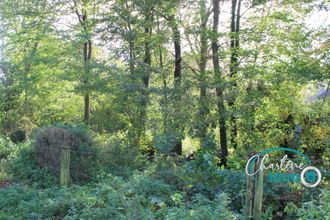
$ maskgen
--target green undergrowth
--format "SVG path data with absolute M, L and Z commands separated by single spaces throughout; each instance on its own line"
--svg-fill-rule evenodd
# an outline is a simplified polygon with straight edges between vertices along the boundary
M 99 168 L 88 181 L 76 181 L 72 178 L 70 187 L 59 187 L 59 179 L 45 168 L 36 167 L 32 142 L 13 144 L 7 139 L 1 138 L 0 150 L 1 154 L 0 191 L 0 219 L 197 219 L 215 219 L 244 219 L 244 215 L 246 192 L 246 176 L 243 171 L 238 171 L 223 169 L 218 166 L 218 160 L 209 150 L 203 150 L 196 154 L 194 160 L 189 161 L 182 158 L 157 154 L 151 162 L 142 156 L 134 156 L 135 152 L 126 153 L 127 149 L 119 150 L 122 145 L 117 137 L 110 141 L 112 148 L 101 146 L 99 151 L 108 153 L 97 162 L 100 164 Z M 330 192 L 323 183 L 318 188 L 310 189 L 301 186 L 277 185 L 264 181 L 263 219 L 273 219 L 281 217 L 283 219 L 328 219 Z M 116 154 L 119 158 L 111 160 L 110 154 Z M 287 196 L 293 196 L 288 200 L 284 200 Z
M 61 188 L 55 187 L 42 190 L 28 187 L 24 185 L 15 184 L 7 188 L 0 189 L 0 218 L 3 219 L 197 219 L 234 219 L 235 215 L 228 207 L 228 197 L 222 193 L 219 194 L 212 200 L 201 194 L 196 194 L 190 197 L 186 193 L 181 191 L 176 187 L 140 174 L 132 175 L 130 180 L 126 181 L 119 177 L 109 176 L 100 183 L 81 186 L 75 185 L 68 188 Z

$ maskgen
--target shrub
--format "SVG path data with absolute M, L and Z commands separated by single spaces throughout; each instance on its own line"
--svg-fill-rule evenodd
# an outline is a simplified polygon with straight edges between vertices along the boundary
M 99 155 L 99 150 L 93 146 L 94 144 L 86 128 L 81 126 L 60 126 L 56 127 L 49 127 L 39 130 L 35 136 L 35 152 L 37 167 L 46 168 L 53 172 L 55 175 L 59 175 L 60 155 L 61 147 L 70 147 L 71 151 L 70 172 L 73 181 L 83 181 L 95 179 L 98 173 L 101 169 L 100 164 L 98 159 Z
M 0 138 L 0 160 L 2 159 L 6 159 L 10 154 L 12 152 L 15 150 L 15 145 L 10 139 L 2 137 L 1 135 Z
M 191 161 L 184 164 L 182 168 L 177 171 L 179 171 L 181 180 L 185 185 L 190 186 L 190 190 L 194 193 L 199 193 L 207 195 L 214 195 L 214 192 L 216 192 L 216 188 L 220 182 L 220 175 L 218 174 L 219 168 L 217 165 L 218 161 L 216 157 L 211 153 L 207 150 L 202 149 L 196 156 L 195 159 Z
M 137 148 L 133 148 L 129 147 L 125 133 L 118 133 L 110 137 L 109 136 L 107 143 L 102 148 L 100 155 L 102 165 L 104 166 L 106 171 L 119 176 L 127 177 L 131 176 L 133 171 L 142 169 L 144 167 L 144 163 L 139 156 L 139 152 Z
M 53 186 L 58 184 L 60 160 L 60 146 L 64 145 L 73 147 L 71 149 L 70 174 L 72 182 L 77 183 L 83 183 L 88 180 L 97 180 L 98 175 L 103 171 L 99 161 L 99 152 L 98 148 L 94 147 L 91 139 L 86 129 L 79 128 L 78 126 L 63 126 L 61 127 L 43 128 L 38 130 L 35 135 L 36 141 L 17 145 L 14 152 L 13 151 L 5 162 L 6 166 L 14 181 L 22 181 L 27 184 L 43 188 Z
M 82 145 L 82 140 L 78 137 L 73 134 L 69 131 L 61 128 L 51 127 L 40 130 L 35 137 L 35 153 L 38 167 L 46 167 L 56 172 L 60 171 L 59 170 L 60 162 L 60 157 L 61 147 L 67 147 L 71 148 L 71 151 L 75 151 L 79 150 L 81 143 Z
M 43 168 L 37 167 L 35 157 L 34 149 L 32 143 L 25 143 L 17 146 L 16 151 L 11 154 L 6 162 L 6 166 L 8 170 L 8 172 L 11 176 L 13 181 L 18 181 L 22 182 L 26 184 L 32 185 L 43 188 L 46 188 L 58 183 L 58 176 L 52 174 L 47 168 Z
M 309 202 L 303 203 L 302 207 L 298 209 L 296 214 L 299 219 L 304 220 L 325 219 L 330 219 L 330 191 L 328 190 L 323 190 L 321 194 L 320 195 L 318 200 L 313 200 Z
M 0 181 L 3 180 L 8 181 L 6 180 L 10 179 L 10 176 L 8 172 L 8 160 L 11 154 L 13 154 L 16 150 L 17 152 L 17 146 L 13 143 L 11 142 L 9 138 L 3 138 L 1 135 L 0 138 Z
M 226 220 L 232 219 L 236 219 L 235 214 L 228 209 L 228 197 L 224 194 L 218 194 L 213 201 L 209 199 L 203 195 L 198 194 L 193 197 L 192 202 L 185 207 L 179 207 L 181 208 L 173 207 L 175 208 L 170 208 L 165 218 L 169 220 L 180 219 L 193 220 L 206 219 L 213 220 L 222 219 Z
M 26 132 L 24 130 L 20 129 L 17 130 L 11 133 L 10 138 L 12 142 L 16 143 L 20 143 L 26 141 L 27 137 L 26 136 Z

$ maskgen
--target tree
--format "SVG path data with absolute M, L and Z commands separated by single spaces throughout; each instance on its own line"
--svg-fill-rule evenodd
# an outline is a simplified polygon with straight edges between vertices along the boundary
M 143 23 L 144 29 L 144 53 L 142 73 L 142 80 L 143 86 L 141 90 L 141 101 L 140 118 L 141 128 L 140 135 L 140 139 L 145 136 L 146 130 L 147 112 L 147 108 L 149 103 L 149 85 L 150 77 L 152 70 L 151 65 L 152 57 L 151 50 L 152 32 L 154 16 L 153 11 L 154 9 L 153 2 L 149 0 L 144 0 L 146 1 L 142 1 L 140 6 L 144 19 Z
M 83 52 L 84 72 L 83 79 L 82 79 L 84 87 L 84 121 L 88 126 L 90 123 L 90 94 L 89 83 L 92 54 L 93 45 L 92 44 L 92 29 L 91 22 L 89 16 L 93 16 L 89 14 L 90 12 L 90 7 L 92 7 L 91 3 L 93 3 L 91 1 L 87 0 L 73 0 L 74 4 L 74 9 L 82 29 L 83 43 Z
M 223 85 L 219 60 L 218 29 L 219 24 L 220 4 L 220 0 L 213 0 L 213 29 L 212 27 L 213 33 L 212 44 L 213 62 L 214 74 L 216 90 L 217 100 L 218 115 L 218 119 L 220 130 L 220 137 L 221 159 L 221 164 L 227 167 L 227 160 L 228 152 L 227 139 L 226 116 L 226 112 L 224 103 L 223 90 L 224 86 Z
M 230 33 L 230 74 L 231 90 L 230 92 L 232 97 L 231 98 L 228 103 L 229 107 L 233 107 L 235 103 L 235 99 L 237 87 L 236 79 L 237 77 L 237 73 L 239 65 L 238 57 L 239 49 L 240 38 L 239 34 L 240 30 L 241 4 L 241 0 L 232 0 L 231 18 Z M 231 144 L 234 149 L 238 148 L 237 147 L 236 139 L 237 137 L 237 125 L 235 112 L 232 112 L 231 117 L 230 115 L 231 129 Z
M 175 56 L 174 79 L 174 96 L 173 96 L 175 103 L 179 103 L 181 99 L 181 84 L 182 78 L 181 80 L 182 67 L 181 46 L 181 38 L 179 29 L 177 21 L 174 15 L 170 15 L 168 19 L 169 24 L 172 30 L 172 34 L 174 45 Z M 180 120 L 175 120 L 174 118 L 174 124 L 173 124 L 175 132 L 179 134 L 177 138 L 176 142 L 174 146 L 174 151 L 179 155 L 183 154 L 182 153 L 182 141 L 181 137 L 182 129 L 182 125 L 180 124 Z M 178 105 L 175 110 L 176 115 L 180 117 L 180 108 Z

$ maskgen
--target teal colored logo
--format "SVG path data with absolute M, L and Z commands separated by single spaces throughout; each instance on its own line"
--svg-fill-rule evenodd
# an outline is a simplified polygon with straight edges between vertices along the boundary
M 281 148 L 270 148 L 250 157 L 246 165 L 245 169 L 247 176 L 253 176 L 260 172 L 267 173 L 267 181 L 275 183 L 301 183 L 308 187 L 313 187 L 318 186 L 322 178 L 320 170 L 315 167 L 311 166 L 312 162 L 308 157 L 299 151 L 294 149 L 279 147 Z M 276 157 L 276 153 L 282 156 L 278 161 L 274 157 L 274 153 Z M 284 156 L 281 152 L 285 152 Z

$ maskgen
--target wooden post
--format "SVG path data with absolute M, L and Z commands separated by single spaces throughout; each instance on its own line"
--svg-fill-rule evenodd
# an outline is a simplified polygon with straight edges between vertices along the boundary
M 264 171 L 260 170 L 259 171 L 255 176 L 255 183 L 254 181 L 255 186 L 253 210 L 253 219 L 261 219 L 262 209 L 263 190 L 263 172 Z
M 257 220 L 261 219 L 262 209 L 263 189 L 263 173 L 260 169 L 254 176 L 247 176 L 247 180 L 246 199 L 246 218 L 249 219 Z M 258 165 L 254 163 L 253 162 L 252 168 L 252 172 L 254 173 L 258 167 Z M 260 156 L 259 161 L 263 158 L 261 157 Z
M 253 210 L 254 194 L 254 176 L 247 176 L 247 181 L 246 198 L 246 215 L 247 219 L 252 219 L 253 214 Z M 254 173 L 255 169 L 255 163 L 252 167 L 252 170 Z
M 63 186 L 67 186 L 69 185 L 70 177 L 70 148 L 68 147 L 64 146 L 61 148 L 60 163 L 60 185 Z

